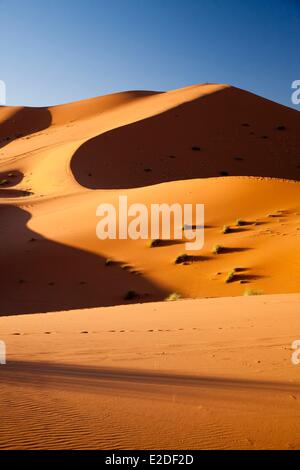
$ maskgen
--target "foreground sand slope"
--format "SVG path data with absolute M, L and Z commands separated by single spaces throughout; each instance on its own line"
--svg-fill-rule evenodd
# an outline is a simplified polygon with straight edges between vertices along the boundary
M 210 299 L 117 307 L 50 314 L 0 318 L 1 339 L 7 342 L 7 366 L 0 366 L 0 400 L 1 406 L 0 448 L 97 448 L 101 449 L 178 448 L 245 448 L 250 449 L 273 448 L 300 448 L 300 384 L 299 367 L 291 364 L 292 342 L 299 337 L 299 295 L 268 296 Z

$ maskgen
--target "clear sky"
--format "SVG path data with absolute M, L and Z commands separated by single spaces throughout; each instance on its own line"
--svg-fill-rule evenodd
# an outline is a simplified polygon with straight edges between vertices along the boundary
M 81 0 L 0 0 L 0 80 L 6 81 L 7 93 L 7 104 L 17 104 L 39 106 L 56 104 L 123 90 L 138 89 L 161 90 L 172 89 L 203 82 L 228 83 L 254 92 L 291 107 L 291 82 L 300 78 L 300 0 Z

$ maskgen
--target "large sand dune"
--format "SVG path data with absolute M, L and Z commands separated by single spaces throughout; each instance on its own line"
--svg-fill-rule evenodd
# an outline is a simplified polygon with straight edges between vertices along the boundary
M 297 180 L 299 176 L 299 113 L 238 89 L 221 85 L 203 85 L 165 93 L 137 92 L 121 93 L 46 109 L 3 108 L 1 132 L 6 133 L 2 148 L 0 173 L 6 183 L 1 185 L 0 194 L 2 202 L 0 210 L 7 229 L 0 232 L 4 268 L 1 272 L 1 287 L 6 294 L 0 308 L 2 314 L 29 313 L 120 304 L 129 289 L 138 293 L 137 301 L 161 300 L 174 291 L 186 297 L 241 295 L 248 287 L 271 293 L 297 292 L 299 285 L 299 233 L 300 208 L 299 183 L 281 180 L 285 178 Z M 184 266 L 174 266 L 174 259 L 184 251 L 184 245 L 176 243 L 156 249 L 149 249 L 146 242 L 118 241 L 101 242 L 95 237 L 96 207 L 102 202 L 114 202 L 119 194 L 126 194 L 131 202 L 194 202 L 206 203 L 206 228 L 203 261 Z M 242 227 L 235 227 L 230 234 L 222 235 L 222 225 L 233 225 L 238 217 L 250 223 Z M 235 268 L 240 268 L 240 273 L 230 285 L 224 282 L 228 273 Z M 211 253 L 214 244 L 224 245 L 227 254 L 215 256 Z M 113 258 L 117 263 L 109 268 L 104 265 L 107 258 Z M 216 177 L 223 171 L 236 177 Z M 262 179 L 261 176 L 281 179 Z M 267 133 L 268 139 L 260 138 Z
M 0 432 L 0 447 L 99 447 L 103 448 L 182 447 L 212 448 L 299 447 L 297 416 L 298 385 L 295 368 L 287 367 L 287 349 L 298 327 L 300 262 L 300 116 L 298 112 L 239 89 L 225 85 L 200 85 L 168 92 L 136 91 L 116 94 L 48 108 L 0 107 L 0 239 L 2 268 L 0 272 L 0 338 L 8 342 L 10 364 L 1 368 L 1 403 L 11 403 L 0 413 L 7 425 Z M 205 243 L 202 252 L 192 252 L 185 263 L 175 264 L 176 257 L 186 253 L 184 241 L 169 240 L 160 246 L 150 248 L 148 240 L 99 240 L 96 236 L 96 208 L 101 203 L 117 203 L 119 195 L 127 195 L 129 203 L 205 203 Z M 209 300 L 159 303 L 173 293 L 191 299 L 214 297 Z M 30 425 L 16 431 L 19 413 L 28 416 Z M 257 420 L 264 409 L 267 421 L 258 429 Z M 272 296 L 242 297 L 246 291 Z M 43 441 L 41 425 L 50 430 Z M 219 340 L 220 330 L 226 325 L 227 334 Z M 63 416 L 61 424 L 54 428 L 57 415 Z M 77 336 L 85 329 L 96 334 Z M 153 427 L 144 428 L 145 415 Z M 222 247 L 219 254 L 212 253 L 215 245 Z M 127 292 L 134 292 L 134 299 L 126 300 Z M 234 419 L 235 414 L 242 416 L 239 424 Z M 85 310 L 110 306 L 114 309 Z M 121 307 L 129 303 L 140 303 L 136 306 Z M 170 329 L 169 341 L 163 335 Z M 274 412 L 280 404 L 283 413 Z

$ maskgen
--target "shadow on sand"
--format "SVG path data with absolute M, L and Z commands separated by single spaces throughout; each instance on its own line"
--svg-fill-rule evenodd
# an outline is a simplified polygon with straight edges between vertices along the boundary
M 300 125 L 300 116 L 298 112 L 241 90 L 231 87 L 193 100 L 161 113 L 103 133 L 85 142 L 75 153 L 71 161 L 71 169 L 75 178 L 80 185 L 92 189 L 120 189 L 146 186 L 171 181 L 201 178 L 218 177 L 222 174 L 229 176 L 260 176 L 296 179 L 298 174 L 294 154 L 296 148 L 300 149 L 300 138 L 295 131 Z M 276 122 L 290 122 L 289 129 L 295 129 L 287 132 L 285 141 L 278 139 L 278 132 L 274 131 L 268 147 L 262 139 L 253 139 L 242 125 L 246 121 L 257 129 L 276 128 Z M 288 154 L 284 165 L 274 165 L 274 152 Z M 234 160 L 233 155 L 241 154 L 245 156 L 242 163 Z
M 222 392 L 226 391 L 247 392 L 251 391 L 272 392 L 300 392 L 300 384 L 295 384 L 262 380 L 240 379 L 221 377 L 169 373 L 157 371 L 132 369 L 126 368 L 81 366 L 69 364 L 60 364 L 47 362 L 21 361 L 10 361 L 1 371 L 1 378 L 8 384 L 25 385 L 67 390 L 87 390 L 102 392 L 109 391 L 119 393 L 133 392 L 138 393 L 166 393 L 169 397 L 171 393 L 180 393 L 181 387 L 185 389 L 184 393 L 195 392 L 209 393 L 214 390 L 222 396 Z
M 32 194 L 29 190 L 25 190 L 11 189 L 23 180 L 24 174 L 16 170 L 15 171 L 3 172 L 0 173 L 0 198 L 13 198 L 24 197 L 28 196 Z
M 95 254 L 78 249 L 47 239 L 27 227 L 31 215 L 24 210 L 10 205 L 0 205 L 0 235 L 1 257 L 0 284 L 0 315 L 46 312 L 124 304 L 128 303 L 123 299 L 128 291 L 135 291 L 138 295 L 129 303 L 163 300 L 169 294 L 141 275 L 138 276 L 121 268 L 118 264 L 107 267 L 104 258 Z
M 51 125 L 52 119 L 51 114 L 47 108 L 35 108 L 26 107 L 22 108 L 16 108 L 15 112 L 7 119 L 2 122 L 0 126 L 0 148 L 19 138 L 25 137 L 36 132 L 46 129 Z M 0 107 L 0 120 L 2 111 Z

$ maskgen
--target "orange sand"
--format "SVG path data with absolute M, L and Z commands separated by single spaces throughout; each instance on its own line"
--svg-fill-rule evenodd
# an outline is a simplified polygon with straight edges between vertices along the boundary
M 300 367 L 291 364 L 291 344 L 299 335 L 299 294 L 227 298 L 158 303 L 46 314 L 0 318 L 1 335 L 7 344 L 8 364 L 0 367 L 1 380 L 0 391 L 1 411 L 0 448 L 38 448 L 157 449 L 168 448 L 179 449 L 244 448 L 248 449 L 277 448 L 300 448 Z
M 0 107 L 0 162 L 1 268 L 0 338 L 8 342 L 9 364 L 0 368 L 1 424 L 0 447 L 7 448 L 155 448 L 252 448 L 299 447 L 297 369 L 289 364 L 290 344 L 298 335 L 300 260 L 300 116 L 298 112 L 239 89 L 225 85 L 200 85 L 168 92 L 136 91 L 116 94 L 49 108 Z M 175 258 L 185 252 L 184 244 L 170 240 L 165 246 L 150 248 L 148 241 L 117 240 L 101 241 L 96 238 L 96 208 L 101 203 L 116 203 L 118 195 L 127 195 L 130 203 L 205 203 L 205 245 L 199 260 L 182 265 L 175 265 Z M 215 299 L 160 303 L 173 292 L 190 299 L 211 297 Z M 129 289 L 136 292 L 135 306 L 121 306 Z M 270 296 L 240 297 L 249 289 Z M 217 244 L 225 248 L 221 254 L 213 254 L 212 249 Z M 30 425 L 20 426 L 20 416 L 27 415 Z M 227 275 L 235 269 L 234 282 L 226 283 Z M 224 224 L 230 226 L 230 233 L 222 233 Z M 85 310 L 116 305 L 113 309 Z M 105 261 L 112 258 L 115 264 L 107 266 Z M 241 227 L 236 224 L 237 218 L 245 221 Z M 93 334 L 79 335 L 85 329 Z M 265 420 L 257 420 L 264 413 Z

